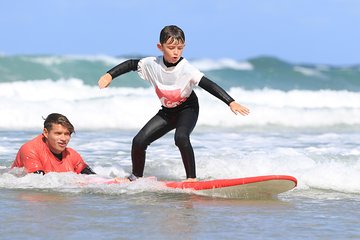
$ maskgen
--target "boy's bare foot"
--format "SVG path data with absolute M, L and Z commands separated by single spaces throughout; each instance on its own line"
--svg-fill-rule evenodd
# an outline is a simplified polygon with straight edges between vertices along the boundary
M 199 181 L 195 178 L 187 178 L 187 179 L 182 182 L 195 182 Z
M 119 183 L 129 182 L 131 181 L 127 178 L 123 178 L 115 177 L 114 180 L 114 182 Z

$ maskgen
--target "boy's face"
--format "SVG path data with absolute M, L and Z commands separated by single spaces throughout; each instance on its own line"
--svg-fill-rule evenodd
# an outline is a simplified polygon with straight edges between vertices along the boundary
M 53 124 L 51 130 L 49 131 L 45 128 L 44 127 L 43 135 L 44 135 L 46 139 L 46 143 L 51 151 L 54 153 L 59 154 L 64 151 L 71 138 L 71 134 L 67 128 L 59 124 Z
M 170 63 L 175 63 L 179 60 L 182 55 L 185 45 L 185 44 L 177 40 L 175 40 L 171 38 L 169 38 L 167 42 L 162 44 L 160 43 L 157 44 L 157 46 L 159 49 L 159 50 L 163 52 L 164 60 Z

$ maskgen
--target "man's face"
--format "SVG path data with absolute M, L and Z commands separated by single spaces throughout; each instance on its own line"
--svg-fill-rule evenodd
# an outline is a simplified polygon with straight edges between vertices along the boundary
M 170 63 L 175 63 L 179 60 L 182 55 L 185 45 L 184 43 L 178 41 L 171 38 L 169 38 L 169 40 L 165 43 L 162 44 L 158 43 L 157 47 L 158 47 L 161 52 L 162 50 L 164 57 L 165 61 L 169 62 Z
M 59 124 L 53 124 L 51 130 L 49 131 L 45 128 L 44 127 L 43 135 L 44 135 L 46 139 L 46 143 L 51 151 L 54 153 L 58 154 L 62 153 L 65 149 L 71 137 L 71 134 L 68 129 L 63 126 Z

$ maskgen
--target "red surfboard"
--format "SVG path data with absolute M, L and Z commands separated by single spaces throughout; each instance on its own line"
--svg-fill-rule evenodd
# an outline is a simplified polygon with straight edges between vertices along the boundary
M 269 175 L 265 176 L 261 176 L 240 178 L 228 179 L 223 179 L 209 180 L 193 182 L 184 182 L 166 181 L 165 185 L 170 188 L 183 189 L 190 189 L 204 195 L 218 197 L 241 198 L 266 198 L 273 197 L 281 193 L 291 190 L 297 186 L 297 179 L 291 176 L 283 175 Z
M 186 190 L 192 193 L 208 196 L 215 197 L 235 198 L 250 199 L 270 198 L 287 191 L 291 190 L 297 186 L 297 179 L 291 176 L 285 175 L 268 175 L 262 176 L 240 178 L 226 179 L 204 180 L 194 182 L 172 181 L 162 181 L 167 188 Z M 107 184 L 124 183 L 114 179 L 113 180 L 109 180 L 102 182 Z

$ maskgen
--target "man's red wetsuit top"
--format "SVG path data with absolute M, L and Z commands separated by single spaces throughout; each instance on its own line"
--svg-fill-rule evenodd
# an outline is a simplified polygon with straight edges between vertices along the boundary
M 62 154 L 62 160 L 57 159 L 55 155 L 51 152 L 49 148 L 45 142 L 45 138 L 41 133 L 40 135 L 26 143 L 20 148 L 18 152 L 15 160 L 11 167 L 24 167 L 28 173 L 32 173 L 38 171 L 44 171 L 45 173 L 52 172 L 74 172 L 79 174 L 87 165 L 79 154 L 74 149 L 66 147 Z

